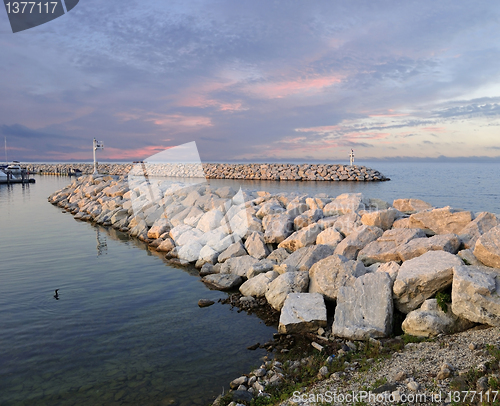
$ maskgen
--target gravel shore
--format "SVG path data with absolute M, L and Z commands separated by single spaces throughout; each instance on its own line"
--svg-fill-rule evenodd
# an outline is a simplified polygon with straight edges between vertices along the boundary
M 479 404 L 480 396 L 487 402 L 489 383 L 491 379 L 498 381 L 498 363 L 488 350 L 486 346 L 500 347 L 500 328 L 480 326 L 474 329 L 448 336 L 441 336 L 430 342 L 407 343 L 402 351 L 394 352 L 390 358 L 374 363 L 372 367 L 366 371 L 358 371 L 359 362 L 355 361 L 346 364 L 345 371 L 332 374 L 328 379 L 321 381 L 279 405 L 282 406 L 300 405 L 305 406 L 319 404 L 311 400 L 321 400 L 322 393 L 324 403 L 335 405 L 357 404 L 347 399 L 347 395 L 365 393 L 368 397 L 371 391 L 372 398 L 362 403 L 363 398 L 359 399 L 359 404 L 382 405 L 401 402 L 414 405 Z M 333 399 L 333 394 L 337 394 L 337 401 L 326 398 L 328 393 Z M 467 389 L 477 390 L 474 400 L 472 392 L 466 393 Z M 476 380 L 475 387 L 470 388 L 471 379 Z M 491 401 L 496 393 L 492 390 L 489 395 Z M 338 401 L 343 394 L 344 402 Z

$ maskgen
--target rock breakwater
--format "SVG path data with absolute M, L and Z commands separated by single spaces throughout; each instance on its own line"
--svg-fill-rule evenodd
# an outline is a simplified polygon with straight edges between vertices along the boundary
M 219 164 L 215 163 L 195 164 L 151 164 L 145 163 L 144 168 L 150 176 L 187 177 L 192 178 L 225 179 L 270 180 L 293 181 L 385 181 L 390 180 L 378 171 L 362 166 L 352 165 L 354 166 L 335 164 Z M 93 164 L 34 164 L 29 167 L 35 173 L 66 174 L 78 169 L 83 174 L 93 174 Z M 143 170 L 143 164 L 118 164 L 106 163 L 99 165 L 99 172 L 108 175 L 127 175 L 131 170 L 138 171 Z
M 392 203 L 366 197 L 359 193 L 338 196 L 234 190 L 230 187 L 213 188 L 205 184 L 192 184 L 145 177 L 131 171 L 127 177 L 82 177 L 49 197 L 50 202 L 74 214 L 76 218 L 116 228 L 146 242 L 175 263 L 196 265 L 205 284 L 221 290 L 239 290 L 247 302 L 264 300 L 280 313 L 278 332 L 284 334 L 318 332 L 327 340 L 365 340 L 382 339 L 401 329 L 411 335 L 429 337 L 458 332 L 479 324 L 500 326 L 500 270 L 497 265 L 500 258 L 500 222 L 496 215 L 454 209 L 450 207 L 436 208 L 419 199 L 396 199 Z M 270 380 L 259 377 L 247 389 L 251 394 L 261 393 Z M 327 316 L 327 307 L 333 311 L 333 323 Z

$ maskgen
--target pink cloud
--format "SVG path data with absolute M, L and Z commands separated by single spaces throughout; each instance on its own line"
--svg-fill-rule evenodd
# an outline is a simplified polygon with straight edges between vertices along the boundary
M 387 114 L 373 114 L 369 115 L 370 118 L 381 117 L 400 117 L 407 116 L 410 114 L 404 113 L 400 113 L 398 114 L 394 113 L 392 113 Z
M 300 94 L 315 93 L 342 81 L 342 77 L 334 75 L 321 77 L 321 76 L 303 79 L 281 81 L 258 84 L 252 84 L 245 87 L 245 90 L 261 97 L 270 98 L 282 98 L 293 95 Z
M 208 127 L 213 126 L 213 124 L 210 117 L 202 116 L 193 116 L 178 114 L 163 114 L 148 112 L 131 111 L 129 112 L 119 112 L 114 115 L 125 121 L 134 120 L 141 120 L 154 123 L 156 125 L 169 128 L 170 129 L 183 129 L 197 127 Z
M 421 129 L 427 132 L 432 132 L 443 133 L 447 132 L 446 128 L 444 127 L 425 127 Z
M 333 125 L 329 126 L 323 126 L 304 128 L 299 128 L 294 131 L 301 132 L 308 132 L 327 133 L 337 131 L 341 129 L 341 127 L 337 125 Z
M 159 126 L 170 127 L 205 127 L 213 125 L 209 117 L 199 116 L 187 116 L 179 114 L 173 114 L 165 115 L 149 113 L 150 118 L 145 119 L 145 121 L 151 121 L 155 124 Z

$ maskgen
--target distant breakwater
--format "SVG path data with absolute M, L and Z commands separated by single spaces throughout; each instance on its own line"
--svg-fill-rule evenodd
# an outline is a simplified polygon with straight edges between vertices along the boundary
M 145 172 L 149 176 L 161 176 L 194 178 L 203 177 L 211 179 L 273 180 L 278 181 L 386 181 L 391 180 L 378 171 L 364 166 L 335 164 L 227 164 L 215 163 L 193 164 L 161 164 L 155 163 L 121 164 L 105 163 L 98 166 L 99 173 L 107 175 L 127 175 L 132 170 L 136 172 Z M 93 164 L 32 164 L 27 166 L 32 173 L 71 175 L 78 169 L 84 175 L 93 173 Z

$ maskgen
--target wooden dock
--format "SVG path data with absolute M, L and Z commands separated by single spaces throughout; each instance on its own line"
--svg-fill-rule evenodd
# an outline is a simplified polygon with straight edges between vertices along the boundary
M 21 177 L 15 177 L 8 171 L 4 172 L 7 176 L 7 178 L 5 179 L 0 179 L 0 184 L 20 184 L 18 183 L 24 184 L 35 183 L 35 179 L 34 178 L 30 178 L 28 173 L 24 170 L 21 173 Z

